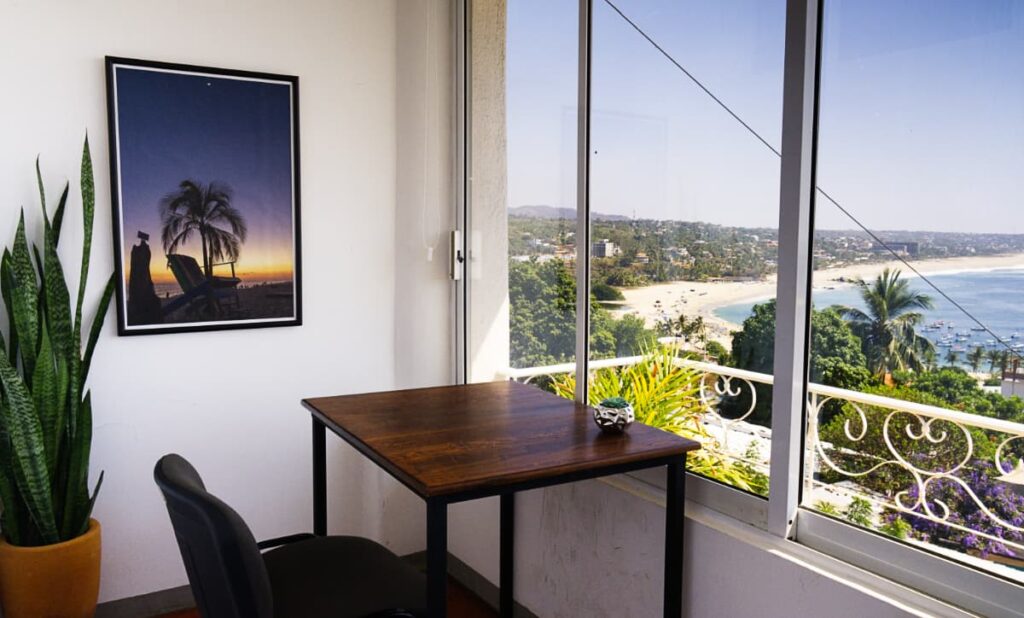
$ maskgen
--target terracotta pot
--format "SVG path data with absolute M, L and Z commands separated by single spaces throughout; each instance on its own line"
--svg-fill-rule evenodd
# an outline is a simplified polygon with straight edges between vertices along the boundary
M 101 533 L 100 523 L 91 518 L 86 534 L 64 542 L 38 547 L 15 547 L 0 538 L 0 603 L 5 618 L 87 618 L 94 616 L 98 598 L 100 573 Z

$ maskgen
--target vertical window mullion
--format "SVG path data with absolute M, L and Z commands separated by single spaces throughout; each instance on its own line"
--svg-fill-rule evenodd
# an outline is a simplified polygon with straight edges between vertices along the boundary
M 470 192 L 468 183 L 470 162 L 469 119 L 470 72 L 471 52 L 469 48 L 469 22 L 470 0 L 456 0 L 454 14 L 453 42 L 455 53 L 455 77 L 453 85 L 455 106 L 453 127 L 454 161 L 453 185 L 455 189 L 455 230 L 461 232 L 461 246 L 456 248 L 463 253 L 462 276 L 455 281 L 454 300 L 455 304 L 454 317 L 455 350 L 454 357 L 453 380 L 457 385 L 469 382 L 469 347 L 468 318 L 469 310 L 468 241 L 470 233 L 469 218 L 469 208 Z
M 592 0 L 579 0 L 578 96 L 577 101 L 578 119 L 577 142 L 577 198 L 576 255 L 576 379 L 575 400 L 587 403 L 589 354 L 590 242 L 590 202 L 589 198 L 590 138 L 590 82 L 591 72 L 590 43 L 592 28 Z
M 813 166 L 820 0 L 787 0 L 780 189 L 780 203 L 776 330 L 774 349 L 774 375 L 768 530 L 785 538 L 791 536 L 802 485 L 803 412 L 806 406 L 807 363 L 814 173 Z

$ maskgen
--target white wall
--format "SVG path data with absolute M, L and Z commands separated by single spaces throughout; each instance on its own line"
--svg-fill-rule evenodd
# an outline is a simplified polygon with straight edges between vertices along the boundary
M 310 529 L 311 521 L 309 419 L 298 403 L 302 397 L 449 381 L 448 281 L 436 275 L 444 260 L 410 262 L 420 240 L 417 226 L 403 223 L 418 207 L 406 193 L 422 142 L 421 120 L 397 121 L 400 79 L 422 71 L 422 58 L 402 47 L 422 43 L 422 38 L 397 36 L 398 28 L 411 29 L 410 12 L 422 12 L 423 2 L 383 0 L 178 0 L 0 1 L 0 75 L 4 76 L 0 115 L 0 242 L 12 240 L 18 205 L 25 204 L 32 233 L 40 228 L 32 165 L 40 152 L 49 195 L 55 196 L 66 177 L 76 186 L 82 135 L 89 130 L 96 169 L 98 205 L 88 307 L 94 307 L 105 274 L 112 270 L 103 56 L 113 55 L 300 75 L 304 326 L 295 328 L 117 338 L 113 315 L 109 316 L 92 368 L 95 426 L 93 471 L 106 470 L 106 479 L 94 513 L 103 525 L 102 601 L 180 585 L 186 581 L 164 508 L 151 476 L 152 465 L 164 452 L 178 452 L 193 460 L 210 485 L 247 518 L 259 538 Z M 423 548 L 422 505 L 407 491 L 337 440 L 329 440 L 331 529 L 377 537 L 401 553 Z M 62 243 L 66 264 L 76 263 L 81 236 L 80 203 L 74 190 Z M 403 308 L 418 297 L 427 320 L 415 323 Z M 409 107 L 423 101 L 422 84 L 402 91 Z M 428 208 L 440 208 L 449 188 L 441 183 Z M 414 354 L 400 361 L 398 352 L 415 339 Z M 447 154 L 437 151 L 430 158 L 445 162 Z M 448 148 L 444 140 L 427 148 Z

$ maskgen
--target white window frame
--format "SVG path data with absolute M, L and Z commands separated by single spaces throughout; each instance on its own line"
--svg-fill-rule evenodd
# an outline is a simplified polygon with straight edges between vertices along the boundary
M 767 499 L 688 472 L 686 491 L 689 500 L 761 529 L 785 542 L 802 545 L 972 612 L 994 616 L 1024 616 L 1024 586 L 930 552 L 800 507 L 805 478 L 804 459 L 807 424 L 808 344 L 816 150 L 822 16 L 824 0 L 787 0 L 786 14 L 779 214 L 779 242 L 769 495 Z M 576 400 L 585 401 L 589 370 L 589 250 L 590 226 L 589 177 L 591 41 L 593 0 L 579 0 L 577 180 L 577 263 Z M 455 28 L 456 62 L 455 182 L 461 189 L 455 206 L 464 243 L 470 226 L 469 182 L 472 162 L 469 137 L 471 57 L 468 14 L 471 0 L 456 0 Z M 467 381 L 468 304 L 470 277 L 462 277 L 456 287 L 456 378 L 459 383 Z M 642 471 L 630 475 L 663 490 L 665 476 L 657 471 Z

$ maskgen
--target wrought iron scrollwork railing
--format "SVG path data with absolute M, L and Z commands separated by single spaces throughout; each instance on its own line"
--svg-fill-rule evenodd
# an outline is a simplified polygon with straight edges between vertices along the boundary
M 805 496 L 815 496 L 815 488 L 866 499 L 872 504 L 873 516 L 883 513 L 927 522 L 1000 543 L 1014 555 L 1024 557 L 1024 513 L 1007 515 L 1006 496 L 1024 492 L 1024 424 L 950 409 L 812 383 L 808 385 L 807 415 Z M 699 400 L 704 409 L 704 425 L 713 433 L 723 454 L 742 460 L 744 454 L 730 445 L 730 437 L 740 430 L 750 433 L 749 420 L 757 405 L 757 385 L 772 386 L 773 376 L 699 361 L 679 359 L 678 364 L 697 370 Z M 507 370 L 504 377 L 527 383 L 542 375 L 553 377 L 575 371 L 574 363 Z M 590 361 L 591 371 L 634 365 L 642 361 L 642 356 Z M 983 495 L 972 483 L 981 467 L 987 469 L 990 480 L 1000 487 Z M 823 415 L 837 416 L 841 410 L 840 432 L 831 424 L 832 441 L 823 440 L 821 422 Z M 872 486 L 871 479 L 883 475 L 895 486 L 884 492 Z M 725 417 L 719 405 L 726 399 L 743 401 L 738 411 L 733 404 Z M 948 502 L 949 491 L 958 492 L 957 507 Z M 956 513 L 955 508 L 970 511 L 970 519 Z M 770 429 L 758 428 L 769 441 Z

